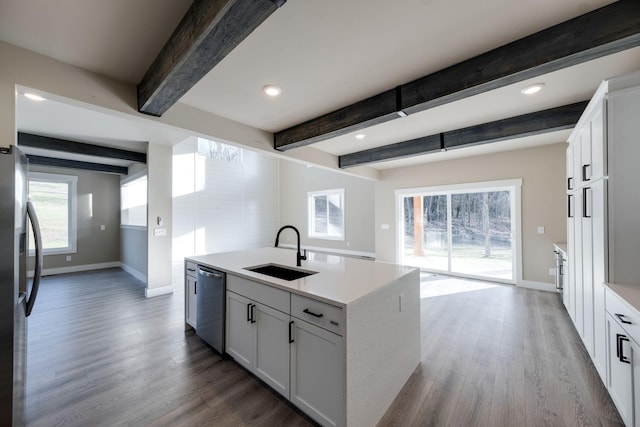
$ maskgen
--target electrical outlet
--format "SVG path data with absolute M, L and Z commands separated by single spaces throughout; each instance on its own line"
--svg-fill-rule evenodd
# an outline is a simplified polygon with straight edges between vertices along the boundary
M 549 275 L 551 276 L 555 276 L 556 274 L 555 268 L 549 268 Z
M 103 231 L 107 228 L 106 227 L 105 225 L 100 225 L 100 230 Z
M 155 228 L 154 231 L 154 236 L 158 237 L 161 236 L 166 236 L 166 229 L 164 228 Z
M 537 233 L 540 234 L 544 234 L 545 232 L 545 227 L 543 226 L 538 226 L 537 229 Z
M 381 229 L 384 230 L 389 230 L 390 227 L 389 224 L 381 224 Z
M 72 256 L 68 255 L 67 257 L 66 255 L 66 261 L 68 262 L 72 260 Z

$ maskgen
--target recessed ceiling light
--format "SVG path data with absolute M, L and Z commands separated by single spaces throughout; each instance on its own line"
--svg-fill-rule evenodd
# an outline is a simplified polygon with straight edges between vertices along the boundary
M 277 86 L 273 85 L 266 85 L 268 86 L 264 86 L 263 91 L 269 96 L 273 97 L 278 96 L 281 92 L 281 88 Z
M 39 95 L 32 93 L 25 93 L 24 96 L 29 99 L 35 101 L 43 101 L 47 99 Z
M 366 134 L 360 133 L 358 134 L 356 134 L 355 137 L 356 139 L 361 140 L 365 138 L 366 136 Z
M 546 85 L 543 83 L 537 83 L 526 87 L 521 90 L 521 93 L 527 95 L 532 95 L 537 93 L 542 90 L 542 88 Z

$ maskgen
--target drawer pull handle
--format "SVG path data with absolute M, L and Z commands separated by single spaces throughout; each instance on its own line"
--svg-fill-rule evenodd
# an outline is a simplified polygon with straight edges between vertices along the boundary
M 625 315 L 616 313 L 615 316 L 624 324 L 631 324 L 633 323 L 625 319 Z
M 309 309 L 305 309 L 304 308 L 303 313 L 319 318 L 321 318 L 323 317 L 323 313 L 318 314 L 310 311 Z
M 623 350 L 624 352 L 623 343 L 624 341 L 629 342 L 629 340 L 625 335 L 617 334 L 616 333 L 617 349 L 617 356 L 620 362 L 630 364 L 630 359 L 625 356 L 624 357 Z
M 188 268 L 187 270 L 191 272 L 195 272 L 196 270 L 193 268 Z
M 584 164 L 586 165 L 582 165 L 582 180 L 585 181 L 590 181 L 591 175 L 591 165 L 589 164 Z M 587 177 L 587 168 L 589 171 L 589 177 Z
M 256 304 L 251 304 L 251 323 L 256 323 L 255 308 L 257 307 Z

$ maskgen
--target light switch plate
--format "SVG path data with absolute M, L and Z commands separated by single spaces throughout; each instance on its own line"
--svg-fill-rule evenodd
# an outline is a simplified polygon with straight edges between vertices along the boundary
M 390 224 L 381 224 L 381 229 L 384 230 L 388 230 L 390 228 L 389 225 Z
M 543 226 L 538 226 L 537 229 L 537 233 L 540 234 L 544 234 L 545 232 L 545 227 Z
M 155 228 L 154 231 L 154 236 L 158 237 L 159 236 L 166 236 L 166 229 L 164 228 Z

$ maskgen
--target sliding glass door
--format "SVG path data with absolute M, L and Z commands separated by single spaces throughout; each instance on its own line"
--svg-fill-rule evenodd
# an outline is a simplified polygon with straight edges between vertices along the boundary
M 402 219 L 399 223 L 401 240 L 399 257 L 402 264 L 418 267 L 428 271 L 449 273 L 469 277 L 488 278 L 512 283 L 516 278 L 516 235 L 518 212 L 516 200 L 519 199 L 519 181 L 477 184 L 398 191 L 399 214 Z M 510 184 L 497 186 L 494 184 Z

